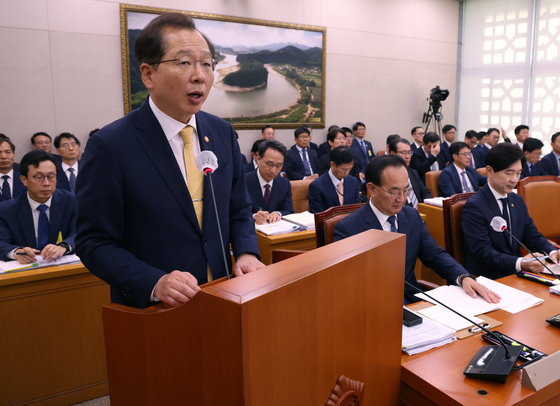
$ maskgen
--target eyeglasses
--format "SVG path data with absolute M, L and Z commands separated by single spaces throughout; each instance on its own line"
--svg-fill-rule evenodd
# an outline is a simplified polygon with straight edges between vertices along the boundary
M 45 178 L 48 179 L 49 182 L 54 182 L 52 181 L 56 180 L 57 175 L 55 173 L 51 173 L 47 175 L 41 174 L 33 175 L 32 178 L 35 182 L 42 183 L 44 182 Z
M 397 151 L 397 154 L 402 155 L 412 155 L 412 151 L 410 150 L 406 151 Z
M 283 165 L 283 163 L 278 163 L 276 164 L 270 161 L 262 161 L 267 167 L 271 168 L 282 169 Z
M 62 148 L 66 149 L 71 147 L 74 148 L 78 146 L 79 145 L 75 142 L 70 142 L 72 143 L 64 143 L 60 145 L 60 148 Z
M 392 189 L 389 191 L 380 186 L 375 186 L 377 187 L 383 191 L 391 196 L 391 198 L 396 199 L 402 196 L 403 198 L 407 198 L 407 197 L 410 192 L 410 188 L 406 188 L 401 190 L 399 189 Z
M 464 153 L 459 153 L 458 155 L 465 157 L 471 158 L 470 157 L 472 156 L 472 153 L 468 152 Z
M 158 62 L 150 63 L 150 65 L 157 65 L 162 63 L 173 62 L 178 62 L 177 65 L 183 72 L 188 73 L 192 72 L 194 70 L 197 63 L 199 64 L 203 72 L 208 73 L 213 72 L 215 68 L 215 60 L 211 58 L 205 58 L 201 60 L 195 60 L 188 56 L 182 56 L 184 57 L 164 60 Z

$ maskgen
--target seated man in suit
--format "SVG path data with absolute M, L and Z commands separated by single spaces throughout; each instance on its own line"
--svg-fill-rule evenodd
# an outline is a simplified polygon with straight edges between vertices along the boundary
M 465 134 L 464 142 L 468 145 L 471 152 L 471 159 L 468 165 L 475 169 L 484 166 L 484 158 L 480 156 L 477 148 L 477 132 L 473 130 L 468 130 Z
M 416 126 L 411 130 L 411 134 L 414 141 L 411 145 L 411 149 L 413 153 L 415 151 L 423 145 L 423 138 L 425 134 L 425 130 L 421 127 L 420 126 Z
M 456 127 L 450 124 L 445 124 L 442 129 L 442 134 L 444 139 L 441 143 L 441 149 L 440 154 L 443 154 L 442 157 L 446 165 L 450 165 L 452 162 L 452 158 L 450 153 L 449 148 L 454 141 L 455 143 L 456 135 Z M 444 168 L 439 168 L 442 169 Z
M 325 171 L 321 171 L 321 158 L 325 155 L 327 155 L 327 167 L 328 165 L 329 158 L 328 157 L 332 149 L 330 144 L 328 140 L 328 134 L 335 129 L 341 128 L 337 125 L 330 125 L 327 131 L 327 140 L 319 145 L 317 153 L 318 154 L 319 164 L 319 170 L 318 172 L 320 176 Z M 344 131 L 342 131 L 345 137 L 346 137 Z M 346 138 L 343 140 L 346 142 Z M 325 170 L 328 170 L 328 166 L 327 169 Z
M 283 215 L 294 213 L 293 212 L 291 189 L 290 181 L 280 175 L 286 154 L 286 149 L 284 145 L 274 139 L 263 141 L 259 146 L 260 163 L 257 169 L 246 174 L 246 184 L 250 199 L 251 199 L 253 216 L 257 224 L 272 223 L 279 221 Z
M 20 179 L 20 173 L 14 166 L 14 160 L 15 146 L 7 136 L 0 134 L 0 186 L 1 190 L 0 197 L 0 202 L 16 198 L 25 191 L 25 187 Z
M 543 157 L 538 165 L 540 168 L 541 175 L 547 175 L 560 176 L 560 132 L 557 132 L 552 135 L 551 140 L 552 151 L 548 154 Z
M 258 156 L 259 145 L 265 141 L 266 140 L 260 139 L 255 141 L 252 145 L 251 152 L 251 160 L 245 166 L 245 172 L 251 172 L 258 168 L 259 154 Z
M 412 156 L 410 166 L 418 172 L 423 182 L 425 183 L 425 173 L 431 171 L 436 171 L 444 169 L 446 165 L 445 158 L 441 153 L 439 136 L 434 132 L 427 132 L 424 136 L 422 148 L 417 149 Z
M 389 154 L 393 154 L 399 156 L 405 162 L 409 179 L 409 191 L 406 204 L 411 207 L 417 208 L 418 203 L 422 203 L 426 199 L 432 197 L 429 190 L 421 180 L 416 170 L 409 167 L 412 154 L 411 147 L 407 139 L 400 139 L 392 140 L 389 144 Z
M 289 180 L 314 179 L 318 177 L 318 160 L 316 151 L 310 148 L 309 144 L 311 139 L 309 130 L 305 127 L 301 126 L 294 131 L 295 143 L 287 153 L 284 170 Z
M 335 241 L 372 229 L 396 232 L 406 234 L 405 280 L 413 285 L 418 285 L 413 271 L 418 258 L 426 265 L 431 267 L 442 277 L 448 280 L 450 284 L 459 284 L 470 296 L 474 297 L 478 294 L 488 301 L 494 303 L 499 302 L 499 296 L 475 281 L 462 266 L 458 263 L 438 245 L 431 236 L 417 211 L 411 207 L 405 206 L 406 197 L 409 192 L 408 175 L 404 161 L 396 155 L 375 157 L 368 165 L 366 169 L 367 190 L 370 197 L 369 202 L 359 209 L 342 220 L 335 226 L 334 235 Z M 413 295 L 417 292 L 405 285 L 404 303 L 409 303 L 419 300 Z M 382 269 L 372 269 L 372 271 L 382 272 Z
M 500 135 L 500 131 L 496 128 L 489 128 L 486 133 L 487 135 L 487 141 L 485 144 L 486 147 L 490 149 L 497 145 L 499 143 Z
M 477 164 L 476 168 L 485 167 L 485 157 L 488 152 L 491 149 L 486 145 L 489 137 L 486 132 L 476 132 L 477 141 L 477 145 L 471 149 L 474 153 L 476 157 L 481 159 L 477 159 Z
M 354 165 L 354 154 L 352 150 L 345 146 L 339 146 L 331 151 L 330 156 L 330 169 L 310 184 L 308 193 L 309 199 L 309 208 L 312 213 L 318 213 L 334 206 L 352 204 L 360 202 L 360 197 L 361 183 L 356 177 L 349 175 Z
M 521 175 L 521 179 L 531 176 L 542 176 L 541 167 L 538 163 L 540 162 L 542 154 L 542 149 L 544 145 L 541 140 L 534 138 L 528 137 L 523 144 L 523 153 L 526 159 L 526 163 L 523 167 Z
M 453 159 L 453 163 L 442 170 L 439 179 L 439 187 L 442 197 L 449 197 L 455 194 L 462 193 L 476 192 L 482 186 L 486 185 L 486 177 L 479 174 L 476 170 L 469 166 L 471 155 L 470 149 L 466 143 L 462 142 L 455 142 L 450 145 L 449 151 Z
M 360 179 L 363 180 L 365 179 L 365 169 L 370 159 L 374 157 L 375 155 L 374 151 L 370 142 L 365 140 L 364 140 L 366 133 L 366 127 L 364 123 L 360 122 L 355 122 L 352 128 L 355 137 L 353 140 L 351 147 L 355 155 L 355 159 L 358 166 Z
M 77 203 L 73 194 L 62 190 L 56 190 L 57 165 L 52 155 L 42 150 L 33 150 L 23 157 L 20 164 L 21 180 L 27 188 L 27 193 L 22 193 L 19 197 L 0 203 L 0 260 L 7 260 L 14 259 L 23 264 L 36 262 L 36 255 L 41 255 L 45 260 L 55 259 L 73 251 L 76 228 Z
M 76 180 L 78 174 L 80 162 L 79 160 L 81 155 L 80 146 L 80 142 L 72 133 L 64 132 L 54 138 L 54 145 L 58 154 L 61 158 L 61 163 L 59 167 L 57 178 L 57 188 L 66 190 L 74 193 Z
M 318 166 L 318 172 L 319 176 L 323 174 L 329 170 L 331 166 L 330 165 L 331 160 L 330 157 L 330 152 L 334 149 L 340 146 L 345 146 L 346 142 L 346 138 L 344 134 L 340 128 L 335 127 L 330 129 L 329 129 L 326 142 L 329 147 L 328 152 L 319 157 Z
M 520 196 L 512 192 L 519 180 L 525 158 L 522 152 L 516 144 L 500 143 L 489 151 L 486 157 L 488 184 L 467 200 L 462 213 L 462 226 L 465 248 L 466 267 L 471 273 L 488 277 L 494 279 L 512 274 L 520 270 L 539 271 L 543 268 L 537 261 L 523 261 L 533 257 L 529 254 L 522 258 L 520 244 L 506 231 L 499 232 L 493 230 L 491 223 L 494 217 L 502 217 L 507 224 L 507 229 L 533 252 L 545 252 L 557 263 L 559 254 L 537 229 L 528 213 L 526 205 Z

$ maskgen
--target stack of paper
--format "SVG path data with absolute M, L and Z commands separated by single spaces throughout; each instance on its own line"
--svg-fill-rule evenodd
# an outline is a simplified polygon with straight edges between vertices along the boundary
M 75 255 L 65 255 L 54 260 L 46 261 L 39 255 L 34 263 L 30 264 L 22 264 L 15 260 L 9 261 L 0 261 L 0 274 L 4 273 L 13 272 L 23 271 L 53 266 L 80 262 L 80 258 Z
M 293 232 L 299 230 L 300 226 L 296 224 L 283 220 L 274 223 L 268 224 L 268 223 L 260 225 L 256 225 L 256 229 L 261 232 L 267 235 L 275 235 Z
M 439 304 L 435 306 L 431 306 L 420 310 L 418 312 L 427 317 L 443 325 L 456 331 L 462 330 L 475 325 Z M 480 324 L 485 322 L 481 319 L 472 315 L 464 315 L 468 318 Z
M 315 229 L 315 225 L 314 214 L 307 211 L 303 212 L 286 215 L 282 217 L 283 219 L 298 225 L 307 230 L 311 230 Z
M 423 318 L 423 321 L 421 324 L 411 327 L 402 326 L 402 349 L 406 354 L 411 355 L 426 351 L 432 348 L 438 347 L 446 344 L 455 341 L 454 330 L 437 323 L 426 317 L 419 316 Z
M 435 198 L 430 198 L 424 199 L 424 203 L 434 206 L 439 207 L 443 207 L 443 200 L 446 198 L 442 197 L 433 197 Z

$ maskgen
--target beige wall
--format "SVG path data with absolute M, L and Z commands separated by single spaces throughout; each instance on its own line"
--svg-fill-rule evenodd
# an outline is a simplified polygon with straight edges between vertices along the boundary
M 436 84 L 451 91 L 451 95 L 443 105 L 444 123 L 453 122 L 455 92 L 459 3 L 455 0 L 271 0 L 136 0 L 134 4 L 322 26 L 327 27 L 326 124 L 350 125 L 357 120 L 364 121 L 368 129 L 366 138 L 372 141 L 376 150 L 384 148 L 385 137 L 393 132 L 408 137 L 410 128 L 420 123 L 429 91 Z M 120 40 L 119 2 L 110 0 L 1 0 L 0 7 L 0 129 L 16 143 L 16 160 L 30 149 L 29 138 L 34 131 L 43 130 L 53 135 L 65 131 L 74 132 L 84 143 L 90 130 L 104 125 L 123 115 Z M 261 132 L 256 130 L 239 131 L 242 152 L 248 154 L 251 145 Z M 289 146 L 293 145 L 293 130 L 277 130 L 277 138 Z M 316 129 L 313 140 L 319 144 L 325 140 L 325 129 Z

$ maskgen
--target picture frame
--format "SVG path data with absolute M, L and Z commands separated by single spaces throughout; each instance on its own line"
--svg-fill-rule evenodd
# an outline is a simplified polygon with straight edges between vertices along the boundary
M 277 128 L 296 128 L 303 125 L 315 128 L 325 128 L 325 120 L 326 27 L 322 27 L 228 16 L 189 11 L 120 4 L 122 69 L 124 109 L 125 115 L 138 107 L 146 100 L 148 93 L 141 80 L 139 65 L 134 56 L 134 42 L 141 29 L 157 16 L 167 12 L 183 13 L 192 17 L 198 30 L 206 35 L 216 49 L 216 64 L 214 82 L 210 93 L 203 106 L 203 110 L 221 117 L 232 124 L 237 129 L 260 128 L 267 123 Z

